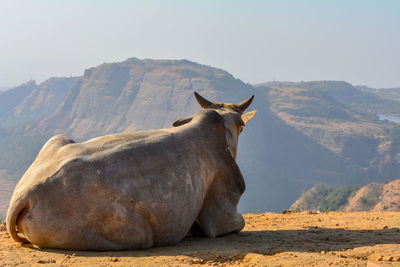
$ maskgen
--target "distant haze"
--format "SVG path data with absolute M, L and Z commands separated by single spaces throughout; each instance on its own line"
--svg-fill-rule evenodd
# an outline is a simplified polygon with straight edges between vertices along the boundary
M 82 70 L 106 62 L 122 61 L 129 57 L 171 59 L 185 59 L 222 68 L 248 83 L 257 83 L 274 80 L 288 81 L 313 80 L 344 80 L 354 84 L 363 84 L 373 87 L 398 87 L 400 83 L 400 1 L 167 1 L 16 1 L 6 0 L 0 2 L 0 86 L 15 86 L 33 78 L 39 82 L 53 76 L 71 76 L 82 75 Z

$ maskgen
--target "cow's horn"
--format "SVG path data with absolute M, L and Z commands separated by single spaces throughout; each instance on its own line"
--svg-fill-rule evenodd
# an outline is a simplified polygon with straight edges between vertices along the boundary
M 209 108 L 213 103 L 207 100 L 201 96 L 196 92 L 194 92 L 194 94 L 198 103 L 199 103 L 202 108 Z
M 242 114 L 248 107 L 252 102 L 254 97 L 254 95 L 251 96 L 251 97 L 235 105 L 241 110 Z

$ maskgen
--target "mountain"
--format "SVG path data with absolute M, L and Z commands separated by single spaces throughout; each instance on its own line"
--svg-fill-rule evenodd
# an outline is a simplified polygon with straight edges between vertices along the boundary
M 130 58 L 123 62 L 103 64 L 86 70 L 81 77 L 51 79 L 39 85 L 31 82 L 0 94 L 0 103 L 8 103 L 6 107 L 0 106 L 4 111 L 4 124 L 0 125 L 0 168 L 9 174 L 6 180 L 14 183 L 34 159 L 43 144 L 52 135 L 63 132 L 78 141 L 110 133 L 169 127 L 176 119 L 192 115 L 201 109 L 193 97 L 193 90 L 213 101 L 238 102 L 254 94 L 255 99 L 249 110 L 257 109 L 258 113 L 244 130 L 239 141 L 238 162 L 246 181 L 246 191 L 239 206 L 241 212 L 276 211 L 288 208 L 304 190 L 321 183 L 336 187 L 350 185 L 363 186 L 374 181 L 382 182 L 394 178 L 400 170 L 400 126 L 388 121 L 379 121 L 375 112 L 389 102 L 374 94 L 366 93 L 344 82 L 326 81 L 303 83 L 278 83 L 253 86 L 245 83 L 223 70 L 185 60 L 158 60 Z M 374 111 L 368 108 L 376 105 Z
M 249 96 L 253 88 L 236 79 L 228 73 L 219 69 L 197 64 L 184 60 L 177 61 L 157 60 L 141 60 L 132 58 L 120 63 L 105 64 L 86 70 L 83 76 L 79 78 L 71 88 L 65 100 L 55 114 L 37 124 L 34 132 L 45 134 L 50 133 L 54 134 L 62 132 L 79 139 L 86 139 L 107 133 L 171 127 L 171 123 L 178 118 L 192 114 L 200 110 L 199 105 L 194 100 L 193 91 L 197 90 L 200 94 L 204 94 L 212 99 L 217 99 L 227 101 L 238 101 Z
M 288 129 L 295 132 L 297 138 L 303 135 L 303 141 L 284 135 L 289 131 L 277 131 L 278 127 L 273 130 L 281 136 L 273 138 L 268 137 L 263 141 L 274 140 L 276 147 L 273 151 L 278 155 L 283 152 L 282 159 L 270 158 L 265 161 L 282 166 L 286 173 L 280 173 L 276 177 L 284 177 L 278 184 L 286 184 L 287 188 L 281 188 L 281 192 L 289 193 L 288 188 L 299 186 L 303 191 L 317 184 L 323 183 L 335 188 L 354 185 L 360 187 L 374 181 L 381 182 L 393 179 L 400 170 L 400 125 L 387 121 L 380 121 L 377 116 L 378 112 L 385 114 L 396 114 L 397 106 L 375 94 L 361 91 L 345 82 L 337 81 L 294 82 L 279 82 L 257 85 L 256 88 L 265 92 L 271 114 Z M 307 149 L 312 153 L 305 153 Z M 297 197 L 301 191 L 297 190 Z M 292 198 L 287 195 L 286 199 Z
M 72 77 L 73 78 L 52 78 L 38 85 L 37 85 L 35 81 L 30 81 L 22 85 L 0 93 L 0 126 L 9 128 L 10 127 L 23 124 L 32 121 L 43 119 L 52 114 L 55 110 L 65 98 L 71 86 L 75 82 L 76 78 Z
M 18 179 L 30 164 L 49 135 L 41 136 L 37 136 L 20 129 L 21 125 L 25 125 L 28 122 L 37 121 L 51 115 L 64 99 L 71 86 L 74 82 L 76 78 L 52 78 L 38 85 L 34 81 L 30 81 L 22 85 L 0 92 L 0 217 L 5 214 L 13 189 Z
M 286 123 L 328 149 L 346 159 L 353 164 L 360 166 L 363 170 L 379 176 L 384 172 L 387 177 L 395 170 L 399 171 L 395 158 L 399 151 L 398 141 L 399 125 L 388 121 L 380 121 L 377 116 L 378 110 L 385 108 L 384 113 L 395 112 L 390 103 L 378 96 L 361 92 L 346 82 L 326 81 L 301 83 L 271 86 L 268 95 L 271 102 L 271 110 Z M 386 160 L 382 160 L 385 154 Z

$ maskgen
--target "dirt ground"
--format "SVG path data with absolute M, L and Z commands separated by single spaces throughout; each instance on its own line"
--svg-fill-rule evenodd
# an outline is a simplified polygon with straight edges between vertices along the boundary
M 400 212 L 333 212 L 315 213 L 306 211 L 281 214 L 274 213 L 254 214 L 245 214 L 246 226 L 242 232 L 212 239 L 211 238 L 189 237 L 177 245 L 134 251 L 110 252 L 69 251 L 45 249 L 39 249 L 30 245 L 21 245 L 11 240 L 6 231 L 4 225 L 0 226 L 0 266 L 77 266 L 186 266 L 191 265 L 214 266 L 330 266 L 400 266 Z

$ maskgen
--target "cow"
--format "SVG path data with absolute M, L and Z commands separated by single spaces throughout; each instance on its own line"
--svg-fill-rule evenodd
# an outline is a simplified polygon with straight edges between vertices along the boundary
M 245 223 L 243 217 L 237 212 L 237 204 L 245 189 L 245 183 L 236 161 L 237 148 L 239 135 L 246 123 L 255 115 L 256 111 L 242 114 L 251 103 L 254 96 L 238 104 L 210 102 L 195 92 L 195 97 L 202 108 L 200 112 L 193 116 L 175 121 L 172 128 L 106 135 L 79 144 L 64 135 L 56 135 L 47 141 L 32 164 L 27 170 L 17 185 L 12 196 L 6 218 L 7 231 L 14 240 L 20 242 L 29 242 L 41 248 L 108 251 L 141 249 L 178 243 L 191 232 L 211 237 L 242 231 Z M 18 235 L 22 232 L 25 237 Z

